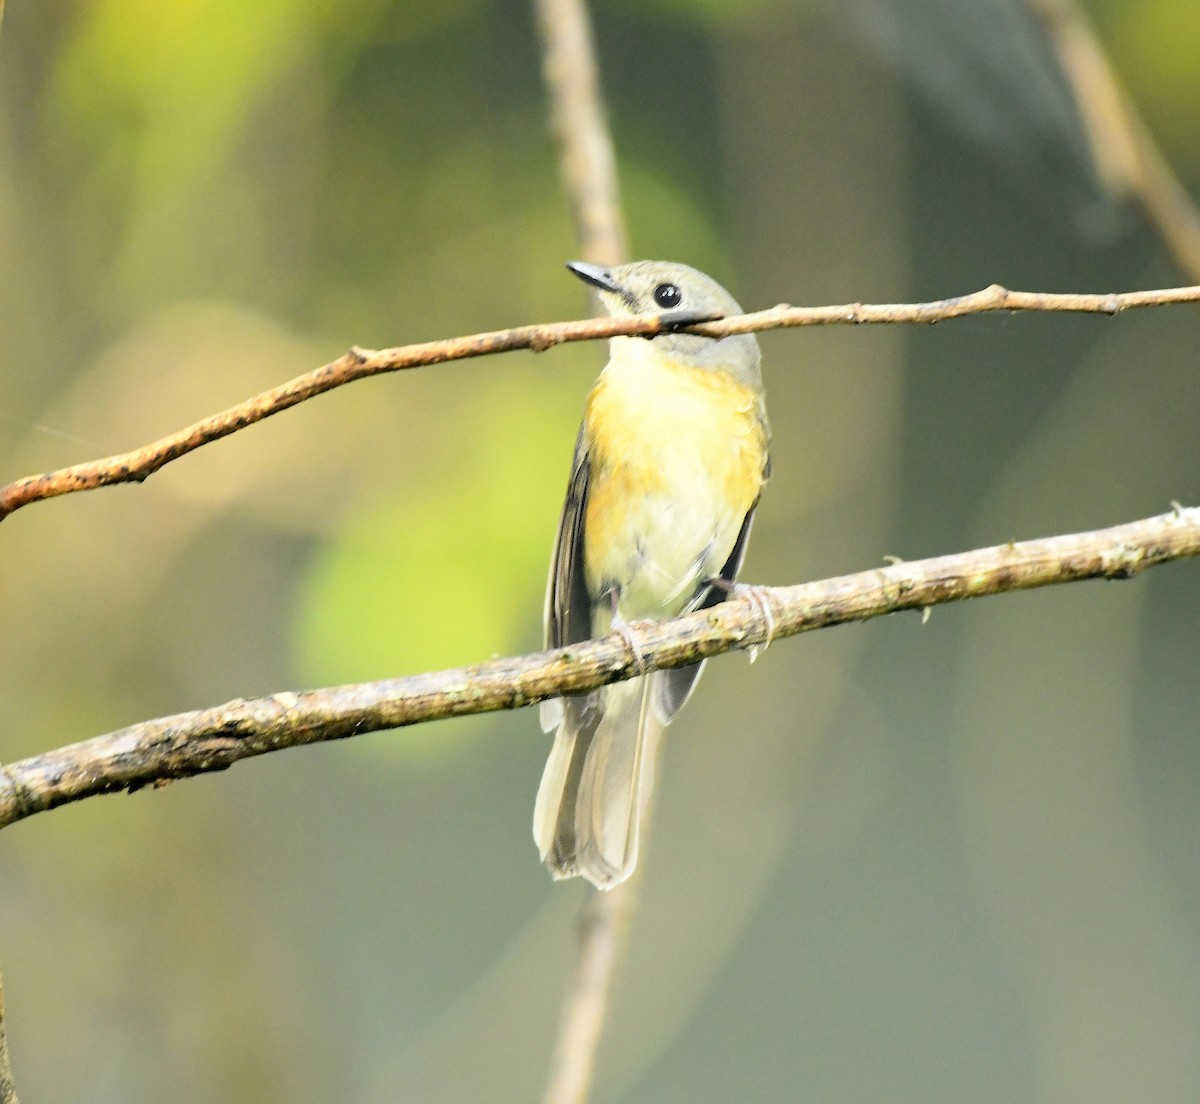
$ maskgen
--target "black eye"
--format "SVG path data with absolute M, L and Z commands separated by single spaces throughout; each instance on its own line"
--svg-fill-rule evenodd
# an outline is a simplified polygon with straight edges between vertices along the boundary
M 664 283 L 657 286 L 653 292 L 653 298 L 660 308 L 668 309 L 676 307 L 681 303 L 682 296 L 678 287 L 671 283 Z

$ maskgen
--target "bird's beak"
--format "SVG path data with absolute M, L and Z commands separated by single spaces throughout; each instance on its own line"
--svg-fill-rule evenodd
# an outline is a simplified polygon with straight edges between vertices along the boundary
M 613 293 L 620 293 L 620 287 L 614 280 L 610 271 L 604 267 L 580 261 L 567 262 L 566 267 L 585 282 L 603 291 Z

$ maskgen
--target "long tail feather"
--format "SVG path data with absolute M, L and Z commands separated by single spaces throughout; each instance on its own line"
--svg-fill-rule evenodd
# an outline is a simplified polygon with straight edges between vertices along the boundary
M 556 878 L 582 875 L 599 888 L 610 888 L 628 877 L 637 861 L 640 821 L 653 784 L 661 725 L 649 709 L 654 674 L 608 687 L 591 708 L 575 708 L 569 702 L 545 770 L 535 806 L 534 835 L 544 861 Z

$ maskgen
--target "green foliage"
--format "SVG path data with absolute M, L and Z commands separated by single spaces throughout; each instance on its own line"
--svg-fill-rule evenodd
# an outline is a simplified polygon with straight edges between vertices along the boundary
M 456 406 L 453 454 L 449 466 L 397 472 L 393 484 L 336 530 L 313 561 L 299 592 L 299 641 L 302 677 L 308 682 L 357 681 L 470 663 L 523 646 L 538 646 L 539 611 L 551 540 L 569 469 L 573 411 L 539 397 L 535 389 L 483 382 Z
M 605 1051 L 601 1097 L 637 1100 L 1194 1099 L 1200 1044 L 1198 969 L 1194 564 L 1140 581 L 987 603 L 774 645 L 756 665 L 717 661 L 671 733 L 638 935 Z M 389 345 L 584 313 L 586 298 L 560 265 L 576 253 L 546 118 L 532 14 L 525 0 L 59 0 L 13 5 L 0 38 L 0 461 L 4 480 L 136 446 L 337 356 L 350 344 Z M 3 952 L 19 1071 L 30 1099 L 221 1101 L 535 1100 L 572 947 L 578 894 L 543 877 L 527 834 L 543 743 L 529 711 L 349 742 L 255 761 L 217 776 L 59 810 L 4 835 Z M 146 483 L 39 504 L 0 525 L 0 757 L 7 761 L 140 720 L 246 695 L 417 672 L 539 646 L 543 584 L 581 406 L 605 350 L 592 345 L 480 360 L 362 381 L 172 463 Z M 927 298 L 986 285 L 1112 290 L 1181 282 L 1145 226 L 1110 227 L 1105 249 L 1073 232 L 1090 212 L 1063 209 L 1044 161 L 1015 189 L 969 89 L 952 82 L 923 106 L 835 5 L 756 0 L 593 2 L 633 252 L 689 262 L 716 275 L 745 304 Z M 777 464 L 756 523 L 746 579 L 783 583 L 1025 535 L 1102 525 L 1197 499 L 1195 316 L 1179 310 L 1109 320 L 990 318 L 932 328 L 844 328 L 763 336 Z M 1182 174 L 1197 179 L 1196 0 L 1105 0 L 1105 42 Z M 903 13 L 928 78 L 1001 3 L 845 4 Z M 1001 66 L 974 73 L 1007 128 L 1025 126 L 1008 101 L 1030 74 Z M 953 103 L 981 126 L 952 132 L 929 103 Z M 472 733 L 470 754 L 446 759 L 446 731 Z
M 1200 129 L 1196 124 L 1196 105 L 1200 103 L 1200 65 L 1196 64 L 1200 45 L 1200 5 L 1169 0 L 1146 0 L 1122 6 L 1112 16 L 1112 51 L 1135 100 L 1170 158 L 1187 180 L 1200 181 Z

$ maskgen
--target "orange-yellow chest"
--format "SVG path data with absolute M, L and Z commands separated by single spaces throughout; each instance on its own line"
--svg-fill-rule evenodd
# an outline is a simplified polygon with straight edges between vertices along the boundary
M 700 583 L 717 575 L 729 557 L 743 521 L 759 495 L 763 482 L 768 442 L 756 392 L 724 372 L 688 366 L 658 354 L 651 342 L 637 338 L 613 340 L 611 360 L 591 393 L 585 416 L 585 437 L 591 469 L 584 527 L 584 558 L 588 588 L 594 599 L 615 583 L 620 589 L 619 613 L 626 619 L 670 616 L 682 611 Z M 607 616 L 598 608 L 596 631 L 607 631 Z

